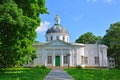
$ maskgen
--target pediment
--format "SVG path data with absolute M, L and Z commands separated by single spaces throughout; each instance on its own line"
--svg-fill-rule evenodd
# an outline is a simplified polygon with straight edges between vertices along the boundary
M 50 42 L 45 45 L 49 46 L 70 46 L 71 44 L 63 41 L 57 40 Z

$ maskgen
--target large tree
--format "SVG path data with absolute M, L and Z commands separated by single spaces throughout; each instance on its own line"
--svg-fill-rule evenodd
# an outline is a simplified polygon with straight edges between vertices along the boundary
M 101 39 L 103 37 L 99 36 L 95 36 L 92 32 L 89 32 L 82 34 L 75 42 L 79 43 L 90 44 L 96 43 L 96 41 Z
M 47 13 L 47 9 L 45 7 L 45 0 L 0 0 L 0 67 L 9 67 L 17 65 L 21 65 L 21 64 L 25 63 L 28 58 L 31 59 L 29 58 L 33 59 L 35 57 L 34 50 L 32 46 L 32 44 L 35 40 L 36 36 L 35 28 L 36 29 L 40 22 L 39 14 Z
M 116 66 L 120 66 L 120 22 L 116 22 L 118 23 L 111 24 L 109 29 L 107 31 L 106 29 L 106 34 L 103 38 L 102 42 L 106 45 L 108 46 L 108 56 L 111 57 L 115 58 Z

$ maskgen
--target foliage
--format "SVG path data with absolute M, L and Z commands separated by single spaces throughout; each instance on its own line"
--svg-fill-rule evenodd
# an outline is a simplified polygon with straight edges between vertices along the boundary
M 42 69 L 46 69 L 48 68 L 44 65 L 42 65 L 41 67 Z
M 35 67 L 38 68 L 41 66 L 38 64 L 37 63 Z
M 39 68 L 7 68 L 7 69 L 4 74 L 0 72 L 0 80 L 43 80 L 45 77 L 50 71 L 50 69 L 44 69 L 46 70 Z
M 96 43 L 96 41 L 101 39 L 103 37 L 99 36 L 95 36 L 92 32 L 88 32 L 86 33 L 81 35 L 75 42 L 79 43 L 90 44 Z
M 116 66 L 112 69 L 120 69 L 120 66 Z
M 119 73 L 120 75 L 120 70 L 114 70 L 116 69 L 111 70 L 105 69 L 66 69 L 67 73 L 68 73 L 76 80 L 119 80 L 120 78 Z
M 78 69 L 83 69 L 82 66 L 79 65 L 74 68 Z
M 106 34 L 103 38 L 102 43 L 103 43 L 108 46 L 108 56 L 111 57 L 115 58 L 115 60 L 116 66 L 120 66 L 120 22 L 116 22 L 118 23 L 111 24 L 109 29 L 107 31 L 106 29 Z
M 35 51 L 33 47 L 31 46 L 35 40 L 36 36 L 36 34 L 35 30 L 39 24 L 40 22 L 39 14 L 47 13 L 47 11 L 45 7 L 45 0 L 0 0 L 0 67 L 9 67 L 22 65 L 23 63 L 27 63 L 36 57 L 34 53 L 35 53 Z

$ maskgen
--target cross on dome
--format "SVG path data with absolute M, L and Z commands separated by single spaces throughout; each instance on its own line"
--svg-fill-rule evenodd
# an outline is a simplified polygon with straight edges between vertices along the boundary
M 60 18 L 57 14 L 55 17 L 55 22 L 56 24 L 60 24 L 61 19 Z

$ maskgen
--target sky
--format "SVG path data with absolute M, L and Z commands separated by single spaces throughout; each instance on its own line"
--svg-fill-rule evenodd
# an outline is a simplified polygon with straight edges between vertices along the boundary
M 70 35 L 70 42 L 75 42 L 76 38 L 77 39 L 83 34 L 87 32 L 91 32 L 95 35 L 98 36 L 102 36 L 102 37 L 106 34 L 106 30 L 109 29 L 110 25 L 111 24 L 115 23 L 119 21 L 120 21 L 120 0 L 46 0 L 46 7 L 48 10 L 49 14 L 42 14 L 40 15 L 41 21 L 40 25 L 36 30 L 37 34 L 37 38 L 36 40 L 41 42 L 45 42 L 45 36 L 47 29 L 53 26 L 55 22 L 54 19 L 57 13 L 59 15 L 61 19 L 61 23 L 60 23 L 63 27 L 67 29 Z

